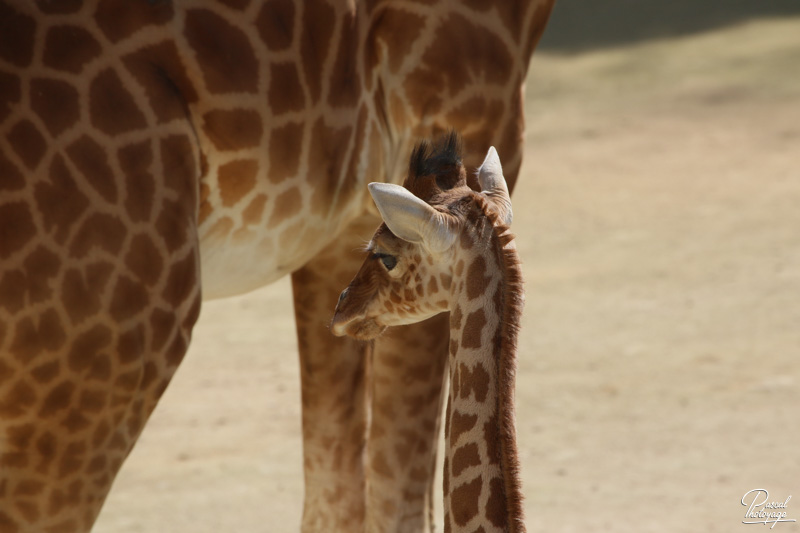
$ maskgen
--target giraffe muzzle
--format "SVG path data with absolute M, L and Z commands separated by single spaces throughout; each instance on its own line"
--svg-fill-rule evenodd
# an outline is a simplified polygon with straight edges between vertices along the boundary
M 375 318 L 368 318 L 362 314 L 354 316 L 348 316 L 347 312 L 342 310 L 337 306 L 330 328 L 331 332 L 338 337 L 347 336 L 364 341 L 371 340 L 375 338 L 385 331 L 386 327 L 378 322 Z M 340 295 L 340 303 L 342 298 Z

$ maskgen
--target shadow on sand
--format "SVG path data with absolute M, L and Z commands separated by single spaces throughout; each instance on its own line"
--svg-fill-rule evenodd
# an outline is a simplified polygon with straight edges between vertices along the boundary
M 750 19 L 767 17 L 800 16 L 800 0 L 556 0 L 556 5 L 547 30 L 539 46 L 539 50 L 560 53 L 570 53 L 606 47 L 624 45 L 651 39 L 686 35 L 744 22 Z

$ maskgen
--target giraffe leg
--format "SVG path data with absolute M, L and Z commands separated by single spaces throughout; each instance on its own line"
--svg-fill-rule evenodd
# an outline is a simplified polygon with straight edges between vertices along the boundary
M 174 120 L 164 131 L 149 127 L 135 129 L 127 119 L 127 106 L 104 107 L 115 119 L 101 117 L 97 123 L 84 116 L 61 136 L 41 109 L 55 112 L 63 104 L 54 94 L 44 108 L 31 109 L 29 98 L 11 107 L 11 117 L 0 123 L 0 350 L 0 532 L 85 532 L 90 530 L 119 469 L 185 353 L 200 307 L 199 247 L 196 232 L 197 179 L 200 166 L 191 125 Z M 128 127 L 124 143 L 105 134 L 122 123 Z M 103 89 L 113 101 L 127 101 L 113 85 Z M 34 73 L 21 76 L 25 95 Z
M 99 225 L 86 240 L 94 250 L 87 263 L 64 261 L 58 267 L 47 240 L 37 238 L 0 264 L 0 384 L 0 532 L 89 532 L 115 477 L 186 351 L 193 325 L 199 313 L 200 297 L 196 247 L 186 243 L 181 252 L 158 264 L 161 270 L 154 278 L 176 282 L 160 292 L 136 274 L 140 259 L 125 253 L 113 256 L 99 249 L 112 230 Z
M 373 345 L 333 336 L 328 327 L 340 290 L 347 285 L 363 260 L 363 254 L 358 251 L 378 223 L 376 218 L 366 215 L 303 268 L 292 275 L 299 342 L 302 394 L 305 485 L 303 531 L 363 531 L 395 531 L 422 531 L 431 521 L 431 488 L 435 467 L 436 439 L 441 408 L 441 392 L 447 353 L 447 318 L 444 314 L 421 324 L 390 329 Z M 368 401 L 371 405 L 371 428 L 367 428 Z M 369 378 L 365 381 L 368 358 L 370 358 Z
M 359 250 L 365 241 L 361 238 L 372 232 L 378 223 L 374 217 L 367 217 L 354 225 L 301 269 L 292 274 L 292 278 L 298 339 L 302 396 L 302 419 L 305 492 L 302 532 L 363 532 L 365 495 L 364 474 L 364 452 L 366 436 L 367 412 L 365 382 L 366 363 L 371 344 L 333 336 L 328 328 L 340 291 L 351 279 L 363 257 Z
M 433 529 L 433 510 L 432 483 L 434 479 L 443 383 L 448 351 L 448 314 L 442 314 L 419 324 L 390 328 L 376 341 L 372 361 L 370 387 L 372 402 L 371 424 L 368 441 L 367 480 L 367 532 L 418 532 Z

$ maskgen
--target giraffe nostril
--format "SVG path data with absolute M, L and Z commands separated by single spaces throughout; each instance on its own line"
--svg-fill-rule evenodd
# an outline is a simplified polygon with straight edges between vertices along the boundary
M 348 289 L 345 289 L 340 295 L 337 302 L 337 306 L 345 299 L 348 291 Z

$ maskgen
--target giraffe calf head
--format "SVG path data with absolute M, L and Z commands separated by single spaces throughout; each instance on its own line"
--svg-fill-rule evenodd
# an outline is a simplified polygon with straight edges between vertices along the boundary
M 333 333 L 340 336 L 345 334 L 364 340 L 376 337 L 387 327 L 415 323 L 448 310 L 448 295 L 439 280 L 450 276 L 447 258 L 454 240 L 456 221 L 451 215 L 437 211 L 402 187 L 390 184 L 372 183 L 369 188 L 386 222 L 380 226 L 367 247 L 368 255 L 355 277 L 340 297 L 332 324 Z M 427 225 L 421 223 L 422 217 L 434 219 Z
M 469 214 L 476 194 L 482 195 L 509 223 L 511 218 L 510 201 L 496 151 L 491 147 L 478 176 L 484 191 L 476 193 L 467 187 L 463 179 L 453 184 L 452 188 L 434 194 L 427 203 L 404 187 L 383 183 L 369 183 L 369 190 L 384 221 L 367 246 L 368 255 L 357 274 L 340 296 L 331 326 L 332 332 L 338 336 L 346 335 L 363 340 L 375 339 L 386 327 L 414 323 L 448 310 L 453 301 L 450 291 L 457 264 L 456 258 L 457 250 L 472 241 L 461 234 L 469 230 Z

